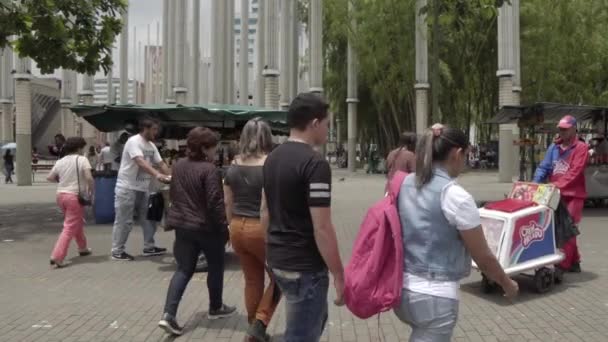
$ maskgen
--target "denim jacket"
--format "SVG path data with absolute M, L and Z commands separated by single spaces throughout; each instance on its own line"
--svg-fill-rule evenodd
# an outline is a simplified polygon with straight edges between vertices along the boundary
M 404 264 L 406 272 L 431 280 L 446 281 L 457 281 L 469 275 L 471 267 L 471 257 L 467 251 L 456 227 L 450 224 L 443 213 L 441 205 L 441 192 L 452 180 L 445 170 L 435 169 L 431 181 L 418 190 L 416 184 L 415 174 L 410 174 L 403 183 L 398 200 L 398 206 L 402 229 L 404 244 Z

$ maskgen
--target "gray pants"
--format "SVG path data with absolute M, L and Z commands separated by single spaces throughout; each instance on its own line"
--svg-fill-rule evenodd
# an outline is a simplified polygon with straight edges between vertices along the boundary
M 459 301 L 452 299 L 433 296 L 409 291 L 404 289 L 402 295 L 402 300 L 401 305 L 394 310 L 398 318 L 412 328 L 412 333 L 409 340 L 411 342 L 450 342 L 457 321 L 458 313 Z
M 125 189 L 117 187 L 115 191 L 115 210 L 116 214 L 113 228 L 112 241 L 112 254 L 119 254 L 125 251 L 125 245 L 134 223 L 134 215 L 137 214 L 139 223 L 142 227 L 144 240 L 144 248 L 148 248 L 155 247 L 154 235 L 156 231 L 156 224 L 146 219 L 147 215 L 149 194 L 150 193 Z

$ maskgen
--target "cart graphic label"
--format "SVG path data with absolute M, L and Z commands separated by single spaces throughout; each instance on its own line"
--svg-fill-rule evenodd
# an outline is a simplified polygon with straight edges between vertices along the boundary
M 538 222 L 530 221 L 529 225 L 521 227 L 520 232 L 521 237 L 522 245 L 524 249 L 529 247 L 532 242 L 542 240 L 544 237 L 544 231 L 542 227 L 536 223 Z
M 544 209 L 544 210 L 518 218 L 514 223 L 511 248 L 510 253 L 510 264 L 511 266 L 537 258 L 554 253 L 554 225 L 552 211 L 551 209 Z

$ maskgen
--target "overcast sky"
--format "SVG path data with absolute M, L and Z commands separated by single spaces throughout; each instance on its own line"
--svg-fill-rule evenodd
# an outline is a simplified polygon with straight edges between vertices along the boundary
M 160 42 L 162 45 L 162 0 L 129 0 L 129 78 L 133 78 L 134 74 L 135 66 L 139 67 L 137 78 L 143 80 L 143 57 L 136 59 L 142 61 L 139 63 L 135 63 L 135 53 L 136 49 L 133 48 L 134 31 L 136 31 L 138 44 L 146 45 L 148 40 L 148 24 L 150 27 L 150 40 L 152 45 L 156 45 L 157 39 L 157 23 L 160 23 Z M 211 0 L 201 0 L 201 16 L 200 20 L 201 24 L 201 56 L 210 54 L 209 42 L 210 16 Z M 114 63 L 114 77 L 118 77 L 119 63 L 119 54 L 118 49 L 120 42 L 120 37 L 118 35 L 115 46 L 116 48 L 113 55 Z M 33 73 L 39 76 L 39 70 L 34 67 Z M 239 1 L 237 1 L 236 13 L 240 10 Z M 60 71 L 56 71 L 55 76 L 60 77 Z M 96 77 L 103 77 L 101 71 Z M 191 15 L 187 21 L 192 22 Z M 188 10 L 187 13 L 191 14 L 192 10 Z M 189 6 L 192 1 L 188 1 Z M 187 35 L 191 36 L 191 32 Z

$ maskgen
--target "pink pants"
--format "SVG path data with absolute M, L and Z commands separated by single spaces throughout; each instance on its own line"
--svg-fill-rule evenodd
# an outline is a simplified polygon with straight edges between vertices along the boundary
M 565 257 L 565 259 L 560 263 L 560 267 L 564 269 L 570 269 L 574 263 L 579 263 L 581 259 L 577 244 L 577 240 L 576 237 L 573 237 L 565 243 L 562 247 Z M 562 197 L 562 200 L 566 206 L 569 212 L 572 217 L 575 224 L 578 225 L 582 217 L 582 213 L 584 206 L 584 199 L 575 198 L 567 197 Z
M 87 249 L 87 243 L 84 231 L 84 216 L 85 212 L 84 207 L 79 203 L 77 194 L 67 193 L 59 193 L 57 196 L 57 202 L 64 214 L 64 222 L 63 229 L 56 243 L 50 259 L 61 263 L 66 257 L 70 242 L 74 238 L 80 251 Z

